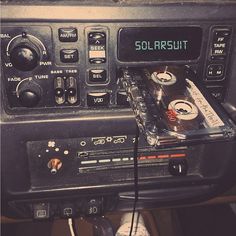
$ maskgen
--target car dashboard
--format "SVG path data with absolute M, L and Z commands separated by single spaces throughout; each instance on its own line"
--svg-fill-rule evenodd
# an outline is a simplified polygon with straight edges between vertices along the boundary
M 235 184 L 236 164 L 235 158 L 236 84 L 236 1 L 102 1 L 98 3 L 94 1 L 2 1 L 1 18 L 1 168 L 3 215 L 15 218 L 49 219 L 55 217 L 65 217 L 71 214 L 60 209 L 73 209 L 73 216 L 92 216 L 114 211 L 132 209 L 134 201 L 137 201 L 137 208 L 142 209 L 195 203 L 209 199 L 225 191 Z M 194 111 L 186 120 L 189 107 Z M 179 118 L 173 111 L 173 106 L 178 106 L 175 111 L 180 113 Z

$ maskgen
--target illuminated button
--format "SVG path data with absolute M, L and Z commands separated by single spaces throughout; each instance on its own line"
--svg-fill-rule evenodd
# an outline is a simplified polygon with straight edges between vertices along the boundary
M 59 40 L 62 42 L 76 42 L 78 40 L 78 36 L 77 29 L 75 28 L 60 28 L 58 31 L 59 36 Z
M 87 105 L 90 106 L 94 107 L 101 106 L 108 106 L 110 101 L 110 95 L 109 93 L 105 93 L 93 92 L 95 93 L 91 93 L 87 94 Z
M 215 29 L 213 32 L 212 50 L 212 55 L 211 59 L 224 59 L 224 55 L 225 57 L 228 53 L 228 48 L 231 31 L 230 29 Z
M 104 45 L 106 42 L 106 34 L 103 32 L 90 32 L 88 36 L 88 40 L 90 45 Z
M 102 210 L 102 200 L 98 199 L 91 199 L 85 204 L 84 203 L 83 209 L 83 213 L 86 215 L 90 215 L 88 216 L 95 215 L 101 214 Z
M 79 57 L 78 50 L 76 49 L 62 49 L 60 52 L 60 56 L 61 62 L 66 63 L 74 63 L 78 61 Z
M 83 165 L 92 164 L 96 164 L 97 162 L 97 160 L 91 160 L 87 161 L 81 161 L 82 166 Z
M 106 61 L 106 34 L 103 32 L 90 32 L 88 35 L 88 52 L 89 62 L 92 64 L 98 64 L 105 63 Z
M 33 211 L 34 219 L 48 219 L 50 216 L 50 207 L 49 203 L 35 203 L 37 204 L 33 204 Z
M 108 163 L 112 161 L 109 159 L 103 159 L 98 161 L 100 162 L 98 163 Z
M 106 81 L 107 77 L 106 70 L 100 70 L 94 69 L 96 70 L 90 70 L 89 73 L 89 81 L 91 82 L 98 83 L 102 83 Z
M 64 218 L 70 218 L 74 216 L 75 214 L 75 209 L 74 204 L 70 203 L 64 203 L 61 207 L 61 216 Z
M 225 56 L 226 54 L 226 46 L 221 48 L 215 47 L 213 47 L 212 50 L 212 55 L 215 56 Z

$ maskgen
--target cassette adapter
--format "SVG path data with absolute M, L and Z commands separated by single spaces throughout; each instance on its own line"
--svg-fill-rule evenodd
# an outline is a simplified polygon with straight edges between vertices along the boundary
M 139 69 L 133 68 L 121 70 L 121 77 L 120 79 L 125 90 L 130 104 L 134 112 L 137 124 L 140 130 L 144 135 L 149 145 L 156 146 L 163 146 L 193 143 L 197 143 L 209 141 L 231 140 L 235 138 L 236 132 L 236 126 L 224 110 L 204 89 L 198 82 L 194 73 L 190 73 L 190 69 L 184 66 L 160 66 L 151 68 Z

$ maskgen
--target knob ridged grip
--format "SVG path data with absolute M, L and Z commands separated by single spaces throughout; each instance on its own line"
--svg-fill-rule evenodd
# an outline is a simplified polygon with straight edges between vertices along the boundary
M 32 81 L 24 81 L 20 86 L 18 91 L 19 97 L 18 95 L 19 100 L 22 105 L 22 106 L 27 107 L 32 107 L 36 106 L 39 102 L 41 98 L 42 89 L 41 88 L 38 84 Z
M 13 48 L 10 53 L 10 60 L 13 66 L 17 69 L 23 71 L 30 71 L 34 69 L 38 64 L 39 60 L 39 55 L 37 51 L 33 46 L 22 44 L 23 45 L 19 45 Z

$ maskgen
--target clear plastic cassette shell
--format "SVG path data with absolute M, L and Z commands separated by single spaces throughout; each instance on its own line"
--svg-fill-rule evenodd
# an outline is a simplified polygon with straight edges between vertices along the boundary
M 161 66 L 153 68 L 143 69 L 130 68 L 121 70 L 121 75 L 120 79 L 128 97 L 128 100 L 134 112 L 137 124 L 139 128 L 144 135 L 149 145 L 154 146 L 183 145 L 190 143 L 204 143 L 207 141 L 221 141 L 234 139 L 236 134 L 236 127 L 222 107 L 197 82 L 196 76 L 186 66 Z

